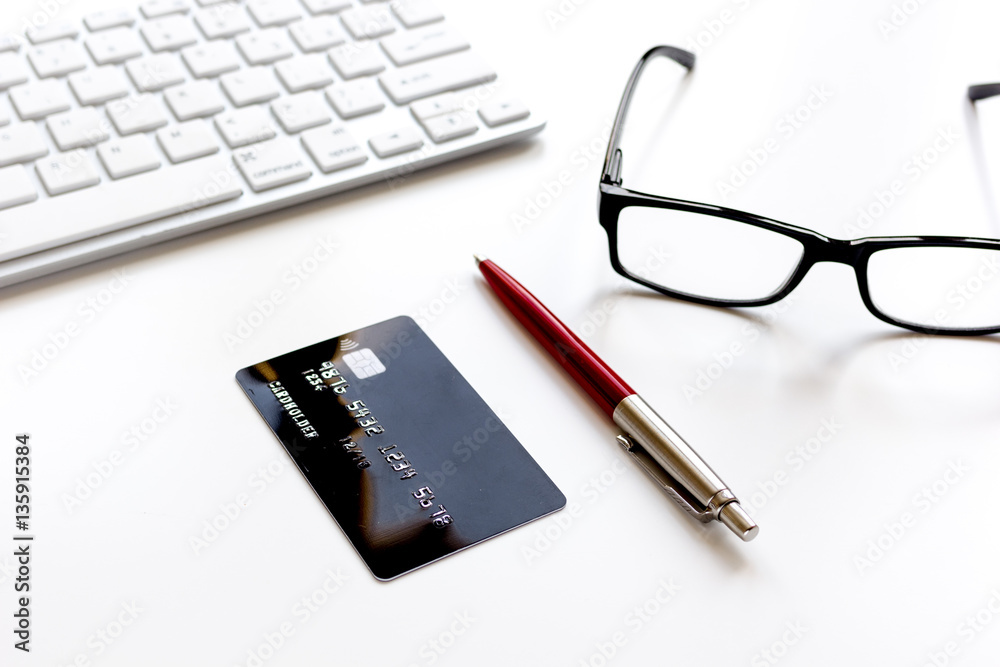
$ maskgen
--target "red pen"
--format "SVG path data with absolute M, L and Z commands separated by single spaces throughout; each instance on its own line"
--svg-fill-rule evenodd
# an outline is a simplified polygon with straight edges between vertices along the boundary
M 493 262 L 477 255 L 475 259 L 483 275 L 500 300 L 534 337 L 626 434 L 617 437 L 624 450 L 677 502 L 700 521 L 719 520 L 744 541 L 751 541 L 758 533 L 758 526 L 742 507 L 735 496 L 705 461 L 615 372 L 528 290 Z

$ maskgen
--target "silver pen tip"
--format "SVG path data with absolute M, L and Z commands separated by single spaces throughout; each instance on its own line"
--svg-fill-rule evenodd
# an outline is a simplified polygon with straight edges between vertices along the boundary
M 487 257 L 477 254 L 473 254 L 474 258 L 476 262 L 477 266 L 483 262 L 483 261 L 487 261 Z
M 759 527 L 737 501 L 726 504 L 720 511 L 719 516 L 719 520 L 744 541 L 748 542 L 754 539 L 757 535 L 759 531 Z

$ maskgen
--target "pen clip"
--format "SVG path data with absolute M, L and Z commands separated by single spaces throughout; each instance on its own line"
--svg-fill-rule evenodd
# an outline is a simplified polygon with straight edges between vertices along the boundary
M 700 503 L 672 476 L 666 471 L 636 442 L 626 435 L 617 435 L 616 440 L 622 447 L 658 485 L 686 511 L 701 522 L 709 522 L 716 518 L 716 512 Z

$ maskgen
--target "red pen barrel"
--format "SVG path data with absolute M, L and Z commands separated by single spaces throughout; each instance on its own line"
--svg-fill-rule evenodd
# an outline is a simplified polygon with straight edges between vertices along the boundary
M 520 322 L 608 415 L 612 417 L 615 409 L 623 399 L 635 393 L 612 369 L 528 290 L 489 259 L 480 260 L 479 267 L 486 280 L 502 302 Z
M 623 447 L 670 496 L 701 521 L 719 520 L 745 542 L 754 539 L 759 529 L 735 496 L 709 465 L 640 397 L 576 335 L 523 286 L 491 261 L 477 256 L 480 270 L 501 301 L 552 356 L 627 435 L 619 440 Z

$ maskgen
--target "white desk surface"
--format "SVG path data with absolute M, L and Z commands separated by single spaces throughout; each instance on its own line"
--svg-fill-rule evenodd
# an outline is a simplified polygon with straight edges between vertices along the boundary
M 703 41 L 698 66 L 682 99 L 668 112 L 676 71 L 665 65 L 648 70 L 625 147 L 625 183 L 648 191 L 722 203 L 716 185 L 770 137 L 780 149 L 725 203 L 841 237 L 906 233 L 1000 235 L 974 117 L 965 98 L 966 85 L 1000 79 L 999 6 L 989 2 L 722 0 L 713 3 L 591 0 L 514 1 L 490 6 L 437 0 L 453 22 L 550 123 L 536 140 L 414 175 L 395 187 L 373 186 L 0 291 L 0 463 L 2 663 L 16 665 L 574 665 L 693 665 L 994 664 L 1000 649 L 1000 540 L 994 492 L 1000 477 L 1000 346 L 995 339 L 929 339 L 889 327 L 866 312 L 847 266 L 819 264 L 781 308 L 735 312 L 680 303 L 633 290 L 612 271 L 594 205 L 605 134 L 631 67 L 647 46 Z M 232 379 L 240 367 L 398 314 L 414 315 L 566 494 L 570 508 L 389 583 L 374 580 Z M 472 252 L 490 254 L 575 328 L 693 444 L 752 509 L 762 529 L 755 543 L 742 544 L 719 525 L 697 525 L 649 482 L 615 445 L 616 430 L 501 307 L 476 274 Z M 32 654 L 12 649 L 14 435 L 31 433 L 33 475 Z M 5 1 L 2 24 L 11 29 L 48 5 L 68 18 L 118 4 L 112 0 Z M 208 547 L 195 554 L 189 540 L 242 493 L 252 501 Z M 71 323 L 80 331 L 36 376 L 23 379 L 18 368 Z M 285 298 L 247 339 L 230 346 L 226 337 L 275 289 Z M 854 235 L 858 213 L 899 178 L 906 188 L 884 215 Z M 321 238 L 339 248 L 299 285 L 284 276 L 314 253 Z M 68 508 L 65 499 L 118 452 L 113 472 L 79 505 Z M 818 88 L 830 94 L 793 133 L 778 125 Z M 932 150 L 940 132 L 954 136 L 930 167 L 913 172 L 912 156 Z M 530 200 L 542 204 L 529 225 L 514 224 Z M 543 196 L 564 171 L 562 193 Z M 301 599 L 323 600 L 306 614 Z

